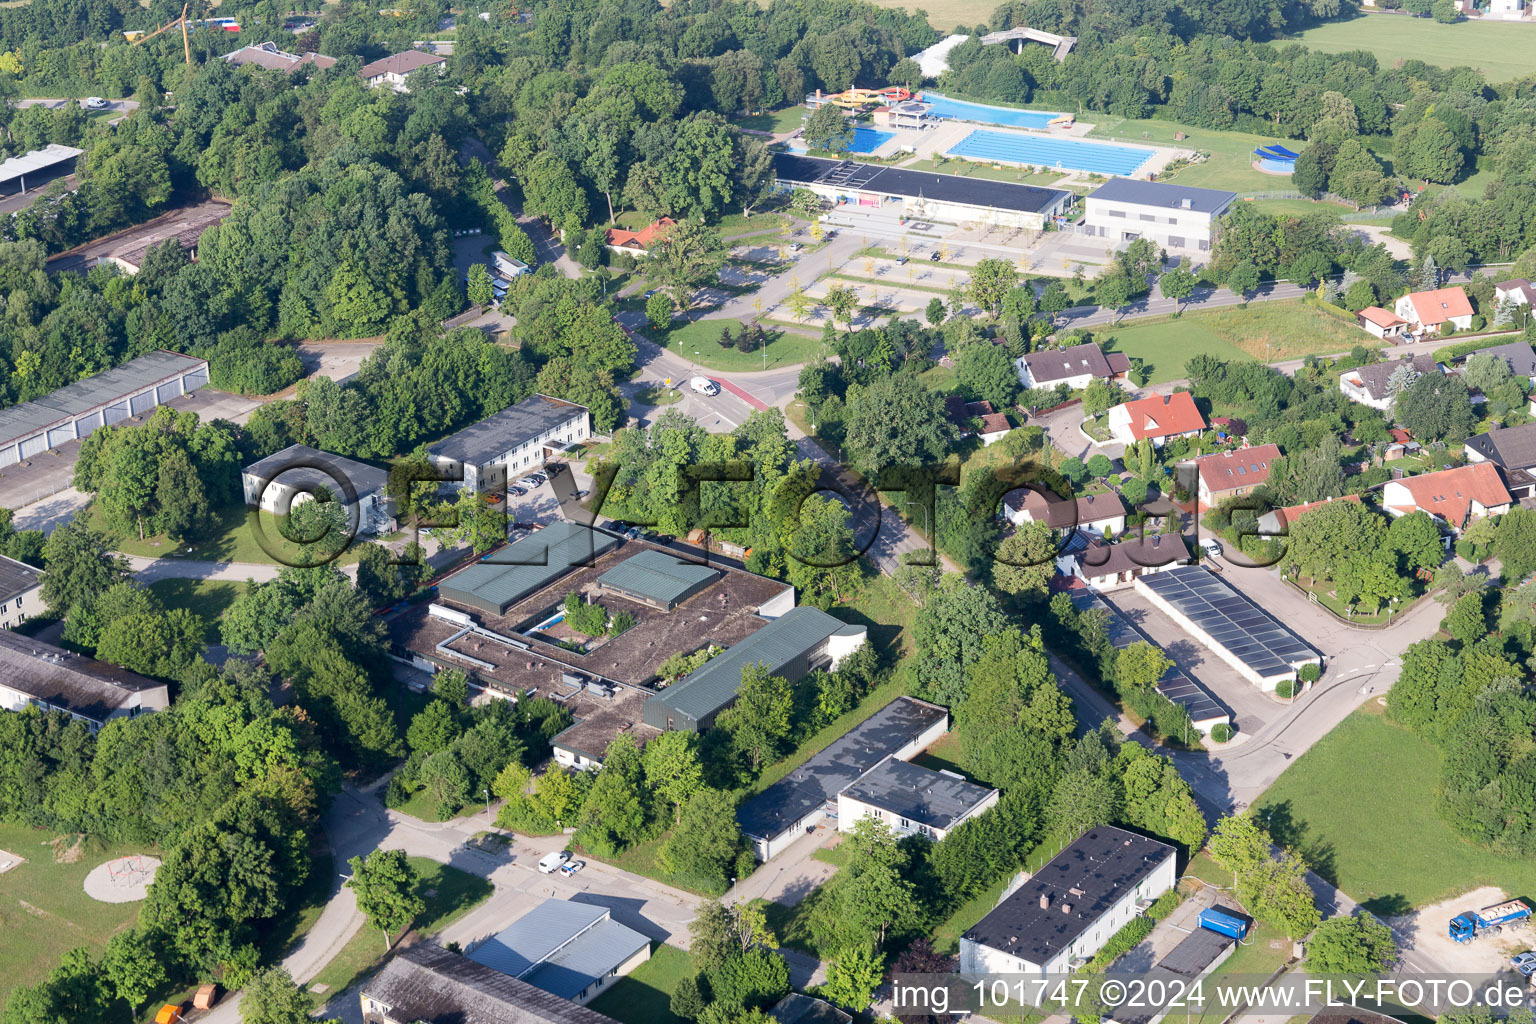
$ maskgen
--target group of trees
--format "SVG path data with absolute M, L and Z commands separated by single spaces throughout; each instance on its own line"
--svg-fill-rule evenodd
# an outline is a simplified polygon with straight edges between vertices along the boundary
M 713 900 L 703 903 L 689 927 L 692 940 L 690 954 L 694 973 L 681 980 L 671 996 L 670 1010 L 681 1019 L 699 1024 L 766 1024 L 773 1019 L 762 1012 L 790 991 L 789 967 L 783 956 L 777 953 L 778 939 L 767 925 L 760 907 L 738 902 L 726 905 Z
M 1233 874 L 1233 891 L 1240 903 L 1256 917 L 1271 924 L 1294 939 L 1304 938 L 1317 927 L 1321 918 L 1306 878 L 1307 866 L 1297 854 L 1277 851 L 1264 823 L 1245 814 L 1222 817 L 1211 833 L 1209 848 L 1215 862 Z
M 1435 519 L 1421 510 L 1389 521 L 1383 514 L 1356 501 L 1335 501 L 1310 511 L 1290 525 L 1281 567 L 1302 576 L 1331 583 L 1337 598 L 1347 606 L 1375 608 L 1406 599 L 1420 590 L 1419 573 L 1436 569 L 1445 558 L 1445 543 Z

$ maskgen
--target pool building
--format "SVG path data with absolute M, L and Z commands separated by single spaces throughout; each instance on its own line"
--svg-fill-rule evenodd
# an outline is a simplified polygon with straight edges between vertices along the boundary
M 832 201 L 876 209 L 899 203 L 903 214 L 910 218 L 952 223 L 979 222 L 992 226 L 1041 229 L 1048 219 L 1065 214 L 1076 198 L 1071 192 L 1037 186 L 887 167 L 850 161 L 780 154 L 775 157 L 775 173 L 782 188 L 805 188 Z
M 1107 240 L 1116 246 L 1146 237 L 1161 247 L 1208 252 L 1216 241 L 1220 220 L 1238 198 L 1233 192 L 1113 177 L 1085 199 L 1085 215 L 1079 229 L 1082 233 Z

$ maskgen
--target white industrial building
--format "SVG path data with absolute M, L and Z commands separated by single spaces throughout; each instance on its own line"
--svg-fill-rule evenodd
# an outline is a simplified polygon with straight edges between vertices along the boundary
M 97 661 L 37 639 L 0 628 L 0 710 L 19 711 L 31 706 L 47 711 L 60 711 L 87 723 L 93 731 L 113 719 L 166 709 L 170 705 L 167 686 L 112 664 Z
M 963 975 L 1045 975 L 1069 973 L 1094 956 L 1116 933 L 1176 884 L 1176 850 L 1167 844 L 1107 824 L 1090 829 L 1006 895 L 991 912 L 960 938 L 959 973 Z
M 387 496 L 388 473 L 381 468 L 296 443 L 247 467 L 242 472 L 242 483 L 246 505 L 276 515 L 287 516 L 294 504 L 310 500 L 318 488 L 324 488 L 336 500 L 346 504 L 349 530 L 355 534 L 389 533 L 396 527 Z
M 462 466 L 461 487 L 479 492 L 503 490 L 508 481 L 543 467 L 547 459 L 585 441 L 592 435 L 587 407 L 542 395 L 535 395 L 457 432 L 427 449 L 434 464 L 450 472 Z
M 1218 236 L 1220 219 L 1238 198 L 1233 192 L 1123 178 L 1112 178 L 1086 197 L 1085 216 L 1078 230 L 1117 247 L 1144 237 L 1162 248 L 1209 252 Z
M 41 597 L 42 571 L 32 566 L 5 556 L 0 556 L 0 628 L 11 629 L 27 619 L 44 611 L 44 605 Z

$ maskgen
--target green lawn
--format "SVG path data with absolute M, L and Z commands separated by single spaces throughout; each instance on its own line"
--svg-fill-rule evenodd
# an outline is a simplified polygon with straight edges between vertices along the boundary
M 649 406 L 662 406 L 677 403 L 681 398 L 681 392 L 676 388 L 654 385 L 643 388 L 635 394 L 635 402 Z
M 674 321 L 669 331 L 657 332 L 648 328 L 642 331 L 654 341 L 678 355 L 705 368 L 727 373 L 779 368 L 806 362 L 822 349 L 820 336 L 807 336 L 766 328 L 768 341 L 765 351 L 741 352 L 735 348 L 726 349 L 719 344 L 722 328 L 728 326 L 734 335 L 739 333 L 743 324 L 735 319 L 704 319 L 690 322 Z
M 988 22 L 996 9 L 996 4 L 990 0 L 872 0 L 876 6 L 913 12 L 925 12 L 929 24 L 943 33 L 962 25 L 968 29 L 978 24 Z
M 790 131 L 801 127 L 803 120 L 809 116 L 810 112 L 802 103 L 775 111 L 770 111 L 754 115 L 742 116 L 730 119 L 731 124 L 751 130 L 777 133 Z
M 134 534 L 114 536 L 114 548 L 125 554 L 157 558 L 174 555 L 192 560 L 225 561 L 266 564 L 298 564 L 304 546 L 289 541 L 282 536 L 278 518 L 265 512 L 258 514 L 239 501 L 210 510 L 210 527 L 207 538 L 180 545 L 164 535 L 150 536 L 141 540 Z M 349 551 L 344 551 L 334 563 L 339 566 L 356 561 L 355 549 L 358 542 L 355 538 Z M 90 525 L 110 536 L 114 535 L 93 509 Z
M 1356 212 L 1351 208 L 1337 203 L 1306 199 L 1264 199 L 1251 201 L 1249 205 L 1260 212 L 1273 215 L 1285 215 L 1306 214 L 1319 211 L 1335 213 L 1344 219 Z
M 1444 68 L 1467 66 L 1478 68 L 1492 84 L 1507 82 L 1531 73 L 1530 51 L 1536 44 L 1536 27 L 1495 21 L 1465 21 L 1447 26 L 1431 20 L 1395 15 L 1368 15 L 1358 19 L 1328 22 L 1301 33 L 1296 40 L 1311 48 L 1330 53 L 1361 49 L 1375 54 L 1384 67 L 1407 55 Z
M 1093 111 L 1083 111 L 1081 119 L 1096 125 L 1089 137 L 1120 140 L 1129 143 L 1184 147 L 1212 154 L 1208 160 L 1185 167 L 1170 177 L 1160 175 L 1160 180 L 1170 180 L 1192 186 L 1224 189 L 1241 192 L 1285 191 L 1292 189 L 1290 177 L 1263 173 L 1252 166 L 1254 148 L 1284 140 L 1280 137 L 1202 128 L 1171 121 L 1156 119 L 1128 119 Z M 1188 138 L 1180 140 L 1174 138 L 1175 132 L 1184 132 Z
M 686 952 L 673 946 L 662 944 L 654 950 L 650 959 L 591 1002 L 590 1009 L 626 1024 L 685 1024 L 670 1011 L 670 996 L 680 981 L 694 973 L 691 959 Z
M 1536 861 L 1503 859 L 1464 841 L 1452 832 L 1435 810 L 1440 758 L 1434 746 L 1383 718 L 1378 705 L 1370 704 L 1344 721 L 1282 774 L 1255 806 L 1271 817 L 1271 830 L 1279 841 L 1300 852 L 1319 873 L 1374 911 L 1391 913 L 1436 902 L 1482 885 L 1495 885 L 1515 894 L 1536 893 Z
M 4 965 L 4 982 L 0 986 L 0 1013 L 12 987 L 41 982 L 69 949 L 84 945 L 98 955 L 112 936 L 132 926 L 137 920 L 140 903 L 111 904 L 94 901 L 83 892 L 83 879 L 92 869 L 107 860 L 127 854 L 151 851 L 151 847 L 131 845 L 118 846 L 87 839 L 74 863 L 57 863 L 51 842 L 56 834 L 13 824 L 0 824 L 0 848 L 25 859 L 21 864 L 0 876 L 0 964 Z
M 421 936 L 432 936 L 482 902 L 492 894 L 494 888 L 490 882 L 478 876 L 427 858 L 413 856 L 408 859 L 419 875 L 417 891 L 426 903 L 413 928 Z M 325 984 L 328 997 L 341 992 L 374 969 L 384 957 L 384 939 L 378 929 L 366 923 L 315 978 L 311 984 Z
M 1115 349 L 1143 359 L 1152 369 L 1151 384 L 1184 377 L 1184 361 L 1199 352 L 1227 360 L 1248 358 L 1275 361 L 1308 355 L 1345 352 L 1357 344 L 1381 344 L 1364 332 L 1297 300 L 1259 303 L 1207 312 L 1189 312 L 1180 317 L 1125 321 L 1113 327 L 1095 329 L 1096 334 L 1113 339 Z
M 206 623 L 205 644 L 216 644 L 220 642 L 218 620 L 229 607 L 250 585 L 244 582 L 180 579 L 162 579 L 149 584 L 148 588 L 167 609 L 184 608 L 202 617 Z

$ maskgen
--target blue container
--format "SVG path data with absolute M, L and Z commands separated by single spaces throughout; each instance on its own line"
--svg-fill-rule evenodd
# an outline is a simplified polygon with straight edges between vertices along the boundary
M 1245 937 L 1249 925 L 1246 920 L 1213 908 L 1207 908 L 1201 912 L 1198 919 L 1199 925 L 1203 928 L 1241 940 Z

